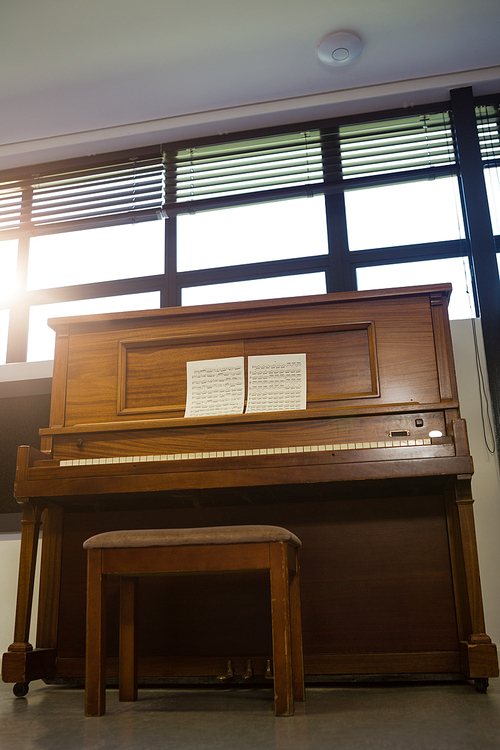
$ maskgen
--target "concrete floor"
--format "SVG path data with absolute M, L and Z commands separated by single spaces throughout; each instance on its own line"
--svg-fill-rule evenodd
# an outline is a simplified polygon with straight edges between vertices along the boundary
M 137 703 L 119 703 L 116 689 L 107 690 L 107 715 L 97 718 L 84 718 L 84 693 L 82 689 L 46 685 L 40 681 L 32 683 L 27 697 L 14 698 L 11 685 L 0 683 L 0 750 L 119 750 L 281 750 L 485 750 L 500 749 L 500 680 L 491 680 L 487 694 L 480 694 L 468 683 L 428 683 L 308 687 L 306 703 L 297 705 L 294 717 L 274 717 L 271 689 L 141 689 Z

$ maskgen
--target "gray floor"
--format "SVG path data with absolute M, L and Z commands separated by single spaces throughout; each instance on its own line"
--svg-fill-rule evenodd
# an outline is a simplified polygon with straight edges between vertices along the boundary
M 308 687 L 306 703 L 297 705 L 295 717 L 274 717 L 271 691 L 262 689 L 170 689 L 140 690 L 137 703 L 119 703 L 116 690 L 107 690 L 107 715 L 97 718 L 84 718 L 84 694 L 82 689 L 45 685 L 42 681 L 32 683 L 27 698 L 14 698 L 11 685 L 0 683 L 0 749 L 5 750 L 92 750 L 96 749 L 199 750 L 333 750 L 358 749 L 383 750 L 486 750 L 500 748 L 500 680 L 491 680 L 488 694 L 478 694 L 471 684 L 451 683 L 434 683 L 403 685 L 361 685 L 326 687 Z

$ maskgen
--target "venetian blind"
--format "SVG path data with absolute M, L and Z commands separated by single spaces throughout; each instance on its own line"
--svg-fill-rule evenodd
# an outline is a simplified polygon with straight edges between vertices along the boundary
M 136 158 L 132 155 L 116 161 L 111 158 L 103 159 L 99 164 L 87 165 L 84 161 L 66 166 L 55 165 L 43 171 L 0 183 L 0 229 L 10 234 L 28 233 L 35 234 L 54 230 L 56 225 L 68 231 L 74 228 L 126 221 L 137 221 L 155 217 L 163 202 L 164 167 L 161 155 L 144 158 Z
M 476 117 L 481 155 L 485 167 L 495 167 L 500 166 L 500 109 L 498 105 L 484 105 L 476 108 Z
M 421 179 L 438 175 L 454 165 L 453 136 L 448 112 L 442 112 L 343 125 L 232 140 L 226 138 L 218 143 L 194 145 L 172 150 L 158 146 L 142 151 L 141 156 L 108 154 L 91 163 L 84 159 L 60 165 L 46 166 L 37 173 L 29 173 L 15 179 L 0 179 L 0 229 L 3 237 L 16 236 L 23 232 L 35 234 L 131 221 L 139 221 L 220 207 L 332 192 L 385 180 Z

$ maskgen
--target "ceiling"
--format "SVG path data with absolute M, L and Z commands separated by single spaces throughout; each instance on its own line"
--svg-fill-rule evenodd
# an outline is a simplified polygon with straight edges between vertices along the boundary
M 0 4 L 0 168 L 81 154 L 269 124 L 275 124 L 445 99 L 450 88 L 471 84 L 476 95 L 500 90 L 500 0 L 253 0 L 84 0 L 4 0 Z M 324 37 L 335 31 L 353 31 L 364 41 L 363 55 L 349 67 L 330 67 L 319 62 L 316 49 Z

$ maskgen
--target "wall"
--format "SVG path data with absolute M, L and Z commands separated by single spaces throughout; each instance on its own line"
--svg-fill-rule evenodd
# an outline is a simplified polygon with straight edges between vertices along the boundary
M 500 603 L 498 595 L 498 582 L 500 571 L 500 479 L 498 454 L 491 455 L 487 450 L 483 436 L 478 380 L 476 369 L 472 320 L 452 321 L 452 332 L 462 415 L 467 419 L 471 449 L 475 465 L 475 473 L 473 483 L 477 532 L 487 631 L 495 643 L 500 644 Z M 13 531 L 0 533 L 0 653 L 4 652 L 12 640 L 15 605 L 19 548 L 19 532 Z M 479 346 L 481 347 L 480 327 L 478 326 Z
M 461 409 L 461 414 L 467 421 L 470 447 L 474 462 L 475 471 L 472 485 L 475 502 L 474 509 L 487 632 L 495 643 L 500 647 L 500 598 L 498 594 L 498 583 L 500 571 L 500 477 L 498 453 L 490 454 L 484 441 L 478 378 L 475 359 L 473 328 L 473 320 L 452 321 L 452 335 Z M 483 353 L 480 325 L 476 325 L 481 353 Z M 482 370 L 487 383 L 486 366 L 482 356 Z

